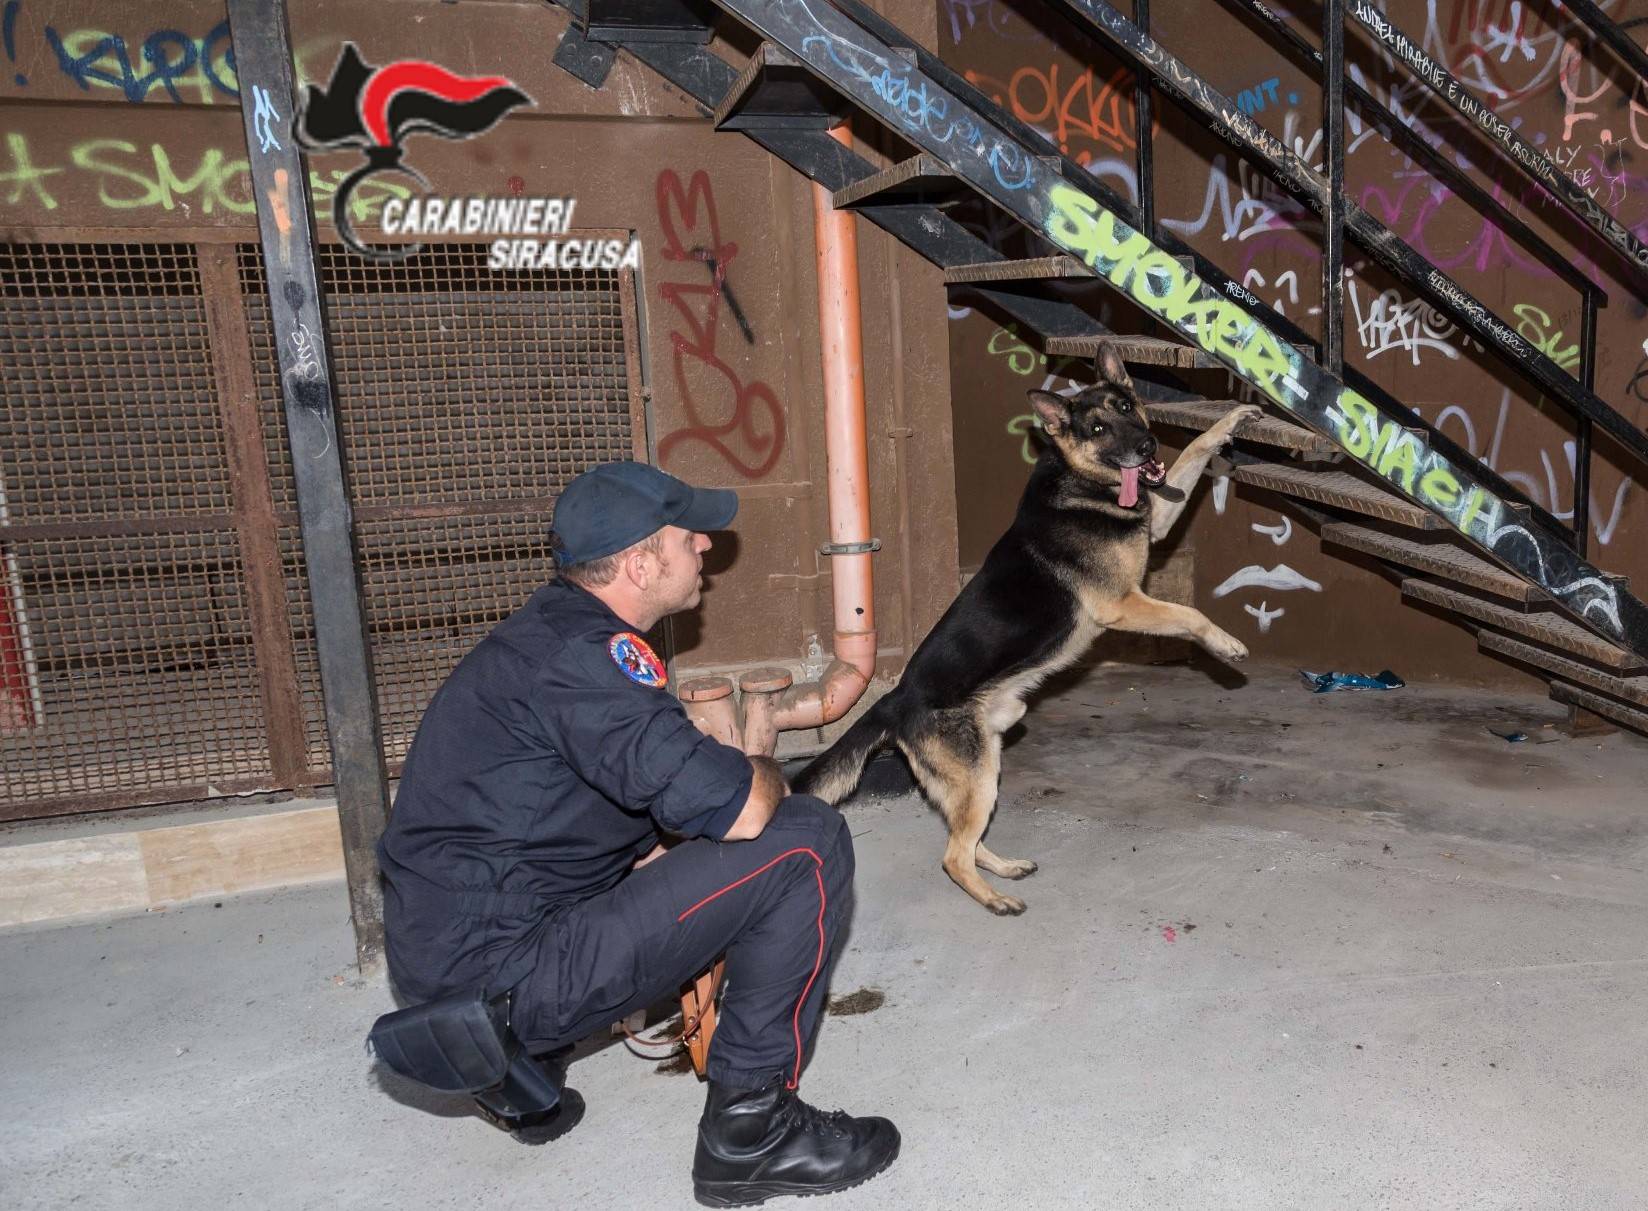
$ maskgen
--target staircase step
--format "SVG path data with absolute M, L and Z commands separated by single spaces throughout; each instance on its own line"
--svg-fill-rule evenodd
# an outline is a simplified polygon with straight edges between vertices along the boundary
M 1320 533 L 1323 540 L 1481 590 L 1523 605 L 1549 602 L 1549 596 L 1533 584 L 1446 540 L 1426 543 L 1348 523 L 1332 523 L 1323 526 Z
M 1639 733 L 1648 735 L 1648 712 L 1641 711 L 1564 682 L 1556 681 L 1550 684 L 1550 695 L 1554 700 L 1592 712 Z
M 1123 362 L 1140 365 L 1163 366 L 1185 369 L 1220 366 L 1217 360 L 1204 351 L 1176 341 L 1148 337 L 1104 335 L 1049 338 L 1045 343 L 1045 352 L 1054 355 L 1096 358 L 1104 347 L 1111 347 L 1120 355 Z
M 1437 530 L 1447 527 L 1442 519 L 1422 507 L 1342 471 L 1313 471 L 1270 463 L 1255 463 L 1238 466 L 1232 474 L 1238 481 L 1280 493 L 1375 517 L 1414 529 Z
M 835 127 L 850 110 L 850 104 L 837 92 L 821 82 L 786 51 L 770 43 L 763 42 L 715 110 L 713 122 L 715 130 L 820 130 Z
M 1554 674 L 1568 682 L 1581 684 L 1613 697 L 1648 708 L 1648 676 L 1616 677 L 1569 659 L 1557 653 L 1526 643 L 1495 631 L 1483 630 L 1478 633 L 1479 648 L 1504 655 Z
M 1518 634 L 1552 648 L 1567 652 L 1621 673 L 1637 673 L 1648 667 L 1643 658 L 1610 642 L 1555 613 L 1519 613 L 1507 607 L 1472 595 L 1421 580 L 1403 580 L 1401 590 L 1404 595 L 1432 604 L 1498 628 Z
M 921 153 L 895 165 L 891 168 L 864 178 L 833 193 L 832 202 L 836 209 L 849 209 L 861 206 L 937 202 L 967 196 L 974 193 L 971 186 L 954 175 L 941 159 L 928 153 Z
M 587 18 L 584 24 L 584 36 L 592 40 L 617 44 L 672 42 L 704 45 L 711 40 L 710 16 L 685 0 L 589 0 Z
M 1236 435 L 1239 441 L 1313 453 L 1337 454 L 1341 448 L 1331 440 L 1304 427 L 1267 415 L 1243 426 Z M 1146 411 L 1151 424 L 1202 432 L 1212 427 L 1232 409 L 1241 406 L 1238 400 L 1192 400 L 1174 402 L 1146 401 Z
M 959 285 L 978 282 L 1083 278 L 1093 278 L 1093 272 L 1082 262 L 1069 254 L 1022 260 L 1008 260 L 951 266 L 944 271 L 944 280 L 947 285 Z

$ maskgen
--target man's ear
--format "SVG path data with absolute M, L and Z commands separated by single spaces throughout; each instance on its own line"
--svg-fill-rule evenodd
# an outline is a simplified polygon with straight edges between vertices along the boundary
M 1051 435 L 1063 432 L 1068 426 L 1071 420 L 1067 404 L 1064 398 L 1043 390 L 1030 390 L 1027 394 L 1036 415 L 1045 431 Z
M 643 592 L 650 588 L 652 578 L 653 568 L 648 560 L 649 552 L 644 546 L 638 545 L 626 552 L 622 559 L 621 572 L 635 587 Z
M 1133 391 L 1133 384 L 1122 359 L 1113 346 L 1106 344 L 1101 346 L 1095 362 L 1096 369 L 1103 378 L 1112 384 L 1130 393 Z

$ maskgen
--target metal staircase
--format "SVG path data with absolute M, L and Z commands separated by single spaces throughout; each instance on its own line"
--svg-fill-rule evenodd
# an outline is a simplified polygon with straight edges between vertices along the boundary
M 1592 392 L 1595 314 L 1603 292 L 1343 76 L 1343 23 L 1359 0 L 1329 2 L 1320 53 L 1253 0 L 1228 1 L 1271 30 L 1281 47 L 1324 76 L 1329 171 L 1319 175 L 1149 36 L 1146 0 L 1136 0 L 1136 23 L 1102 0 L 1060 0 L 1074 37 L 1095 38 L 1125 56 L 1138 73 L 1142 115 L 1156 92 L 1200 115 L 1216 134 L 1271 170 L 1279 182 L 1324 219 L 1324 283 L 1338 283 L 1345 235 L 1572 414 L 1578 427 L 1575 527 L 1570 531 L 1504 479 L 1342 361 L 1342 313 L 1326 305 L 1320 344 L 1152 220 L 1148 122 L 1139 131 L 1141 205 L 1118 196 L 858 0 L 570 0 L 574 20 L 554 61 L 597 88 L 620 46 L 695 99 L 720 129 L 739 131 L 830 191 L 838 208 L 850 208 L 944 269 L 946 283 L 1035 337 L 1049 355 L 1095 356 L 1107 344 L 1133 364 L 1182 369 L 1221 366 L 1246 381 L 1275 411 L 1239 437 L 1231 471 L 1237 480 L 1296 500 L 1329 546 L 1372 556 L 1404 572 L 1403 596 L 1447 613 L 1477 634 L 1481 649 L 1531 667 L 1550 682 L 1553 698 L 1648 733 L 1648 610 L 1622 580 L 1586 561 L 1585 508 L 1592 425 L 1648 463 L 1648 436 Z M 1579 379 L 1570 376 L 1428 260 L 1343 196 L 1343 106 L 1347 97 L 1364 116 L 1580 291 L 1584 319 Z M 1158 321 L 1165 335 L 1114 333 L 1047 287 L 1081 278 L 1100 278 Z M 871 116 L 915 151 L 889 168 L 873 164 L 824 133 L 854 111 Z M 1037 256 L 1012 258 L 955 221 L 950 204 L 980 197 L 1017 222 Z M 1170 393 L 1148 405 L 1154 423 L 1204 430 L 1236 403 Z M 741 70 L 707 48 L 716 8 L 764 40 Z M 1580 213 L 1640 273 L 1642 249 L 1606 214 Z M 1582 210 L 1559 181 L 1547 183 L 1553 196 Z M 1610 25 L 1592 5 L 1579 18 Z

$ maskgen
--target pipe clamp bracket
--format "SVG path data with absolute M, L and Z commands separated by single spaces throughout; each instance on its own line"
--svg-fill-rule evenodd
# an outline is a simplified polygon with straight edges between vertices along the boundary
M 882 545 L 881 540 L 876 537 L 864 542 L 840 543 L 830 543 L 822 544 L 818 549 L 820 554 L 831 556 L 860 554 L 879 551 Z

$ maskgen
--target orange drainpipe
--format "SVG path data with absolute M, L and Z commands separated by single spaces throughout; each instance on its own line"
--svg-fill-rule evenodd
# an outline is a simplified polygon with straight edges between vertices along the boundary
M 824 383 L 829 543 L 821 550 L 831 558 L 834 621 L 833 658 L 820 680 L 792 686 L 784 669 L 754 669 L 740 676 L 742 746 L 746 752 L 772 754 L 778 731 L 817 727 L 838 720 L 861 698 L 874 673 L 877 649 L 871 555 L 881 544 L 870 535 L 868 458 L 856 231 L 853 215 L 833 209 L 829 190 L 813 185 L 818 290 Z M 690 681 L 681 688 L 690 715 L 711 715 L 699 724 L 713 733 L 725 731 L 730 723 L 728 691 L 704 678 L 702 688 Z M 843 146 L 851 146 L 850 132 L 843 126 L 829 132 Z

